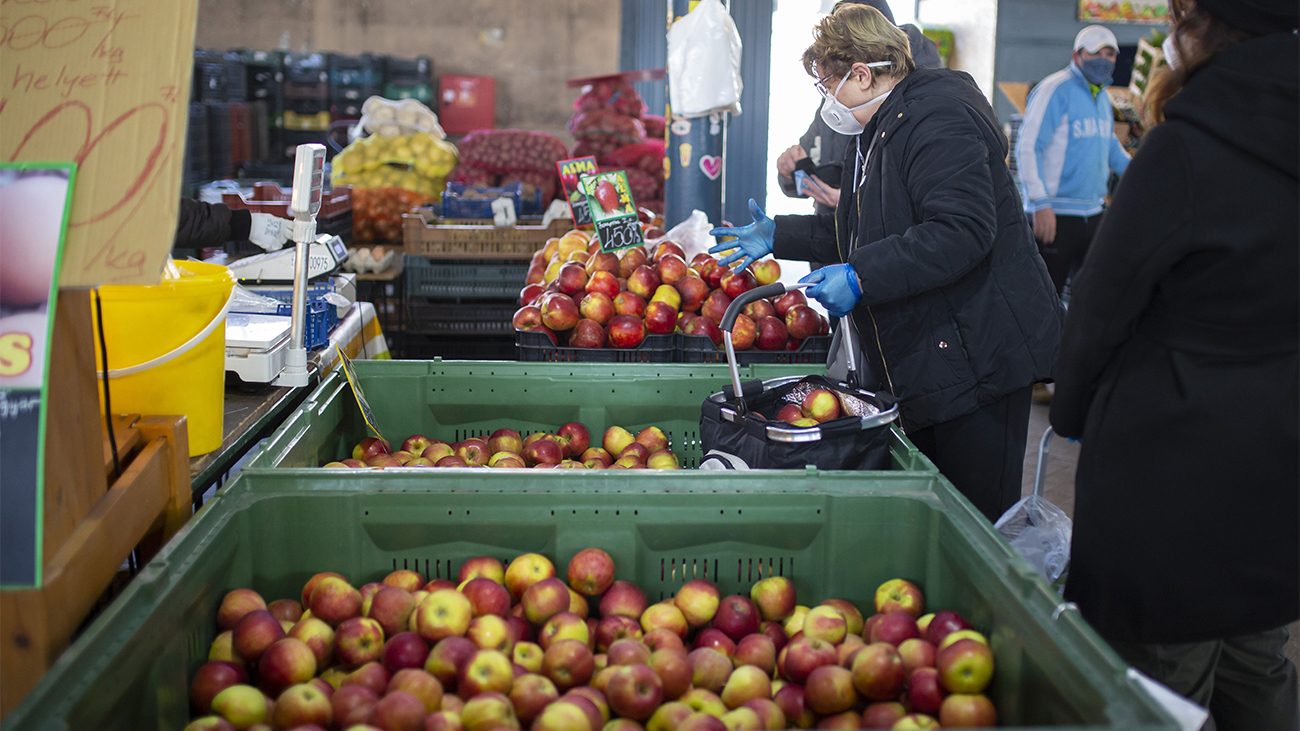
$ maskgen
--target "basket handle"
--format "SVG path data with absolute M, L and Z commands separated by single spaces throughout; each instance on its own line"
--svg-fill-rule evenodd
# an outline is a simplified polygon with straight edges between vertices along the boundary
M 763 298 L 780 295 L 790 290 L 811 286 L 810 283 L 801 283 L 788 286 L 780 282 L 774 283 L 748 290 L 732 301 L 725 312 L 720 325 L 723 335 L 729 368 L 735 393 L 743 393 L 732 337 L 732 330 L 736 320 L 745 305 Z M 737 400 L 738 407 L 743 408 L 744 400 Z
M 171 351 L 138 365 L 117 369 L 109 369 L 108 378 L 117 378 L 145 371 L 170 361 L 182 355 L 192 349 L 205 339 L 223 322 L 233 303 L 235 292 L 233 286 L 231 292 L 223 306 L 214 318 L 200 332 L 184 343 Z M 105 372 L 97 371 L 97 378 L 103 378 Z

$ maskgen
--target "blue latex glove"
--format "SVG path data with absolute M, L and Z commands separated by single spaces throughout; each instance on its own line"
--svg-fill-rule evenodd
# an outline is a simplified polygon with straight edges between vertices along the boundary
M 861 299 L 862 294 L 855 270 L 850 264 L 836 264 L 817 269 L 798 281 L 802 283 L 817 283 L 806 290 L 806 295 L 819 301 L 833 317 L 841 317 L 850 313 Z
M 738 260 L 743 260 L 739 266 L 735 267 L 734 271 L 742 271 L 762 257 L 772 253 L 775 227 L 774 221 L 765 214 L 755 201 L 751 198 L 748 205 L 754 222 L 744 227 L 719 227 L 711 229 L 709 234 L 716 237 L 733 236 L 737 239 L 720 243 L 709 249 L 708 253 L 713 254 L 732 249 L 740 249 L 722 259 L 718 263 L 724 267 Z

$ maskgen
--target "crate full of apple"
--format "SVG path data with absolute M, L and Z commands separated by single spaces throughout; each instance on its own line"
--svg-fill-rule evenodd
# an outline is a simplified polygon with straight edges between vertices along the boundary
M 317 573 L 305 583 L 300 596 L 270 602 L 248 587 L 230 591 L 221 602 L 208 658 L 190 680 L 190 705 L 195 718 L 186 731 L 244 729 L 427 731 L 525 729 L 536 731 L 723 731 L 727 729 L 856 728 L 912 729 L 995 725 L 996 709 L 982 692 L 992 679 L 995 664 L 986 639 L 953 610 L 924 614 L 924 596 L 916 584 L 897 578 L 879 586 L 869 618 L 848 600 L 799 597 L 792 581 L 777 574 L 757 581 L 747 595 L 724 596 L 709 579 L 691 579 L 665 600 L 652 604 L 637 585 L 616 579 L 614 560 L 602 549 L 586 548 L 572 557 L 562 577 L 547 556 L 529 552 L 505 564 L 486 555 L 464 562 L 454 583 L 402 569 L 358 588 L 337 572 Z
M 322 465 L 328 468 L 455 467 L 593 469 L 680 469 L 680 461 L 672 450 L 666 433 L 657 426 L 647 426 L 634 435 L 622 426 L 611 426 L 604 432 L 600 445 L 592 445 L 589 430 L 581 423 L 571 422 L 563 425 L 553 433 L 536 432 L 523 438 L 516 430 L 502 428 L 483 438 L 473 437 L 451 443 L 417 434 L 408 437 L 395 452 L 389 442 L 378 437 L 365 437 L 354 447 L 350 457 Z
M 551 240 L 532 259 L 513 322 L 517 331 L 546 333 L 553 345 L 574 348 L 637 348 L 651 336 L 681 333 L 690 336 L 707 336 L 714 349 L 722 347 L 720 324 L 730 302 L 745 291 L 779 280 L 781 266 L 773 259 L 764 259 L 743 272 L 731 272 L 706 252 L 698 254 L 687 264 L 681 246 L 669 240 L 608 254 L 584 231 L 573 231 Z M 827 336 L 830 323 L 808 305 L 802 293 L 795 290 L 778 298 L 757 301 L 747 306 L 733 328 L 733 344 L 737 350 L 791 351 L 800 349 L 807 338 Z

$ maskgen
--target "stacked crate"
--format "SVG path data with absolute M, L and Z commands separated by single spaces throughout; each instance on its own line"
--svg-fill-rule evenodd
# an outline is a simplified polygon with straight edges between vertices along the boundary
M 250 105 L 250 123 L 252 134 L 252 160 L 267 161 L 280 158 L 280 133 L 283 126 L 283 116 L 285 104 L 284 93 L 284 52 L 250 51 L 241 51 L 246 71 L 247 100 Z
M 406 255 L 403 269 L 405 318 L 402 346 L 406 358 L 429 359 L 438 356 L 449 359 L 513 360 L 515 354 L 512 316 L 517 308 L 519 284 L 527 275 L 528 261 L 464 259 L 436 259 Z
M 333 119 L 360 119 L 362 105 L 366 99 L 381 92 L 382 88 L 384 69 L 383 57 L 370 54 L 355 56 L 332 54 L 330 58 L 329 73 L 329 89 L 330 111 Z
M 284 87 L 285 107 L 283 123 L 282 145 L 283 159 L 292 161 L 297 145 L 311 143 L 326 144 L 331 115 L 329 109 L 329 54 L 288 54 L 285 59 L 285 76 Z
M 391 99 L 401 99 L 412 98 L 433 107 L 432 62 L 428 57 L 423 56 L 413 59 L 403 59 L 389 56 L 385 59 L 383 97 Z

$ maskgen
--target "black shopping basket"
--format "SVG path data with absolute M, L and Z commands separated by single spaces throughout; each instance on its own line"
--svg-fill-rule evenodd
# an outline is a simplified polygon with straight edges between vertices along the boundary
M 747 303 L 786 292 L 786 285 L 775 283 L 747 291 L 730 304 L 721 324 L 733 386 L 708 397 L 702 405 L 701 438 L 706 463 L 713 457 L 724 466 L 757 469 L 796 469 L 811 465 L 823 470 L 877 470 L 889 467 L 889 424 L 898 417 L 898 407 L 891 395 L 868 392 L 857 387 L 856 343 L 850 342 L 844 352 L 851 353 L 848 382 L 834 381 L 821 376 L 795 376 L 741 383 L 731 333 L 738 314 Z M 820 387 L 838 395 L 843 416 L 814 426 L 798 427 L 774 419 L 778 410 L 786 404 L 799 404 L 807 393 Z M 840 328 L 851 335 L 850 327 Z

